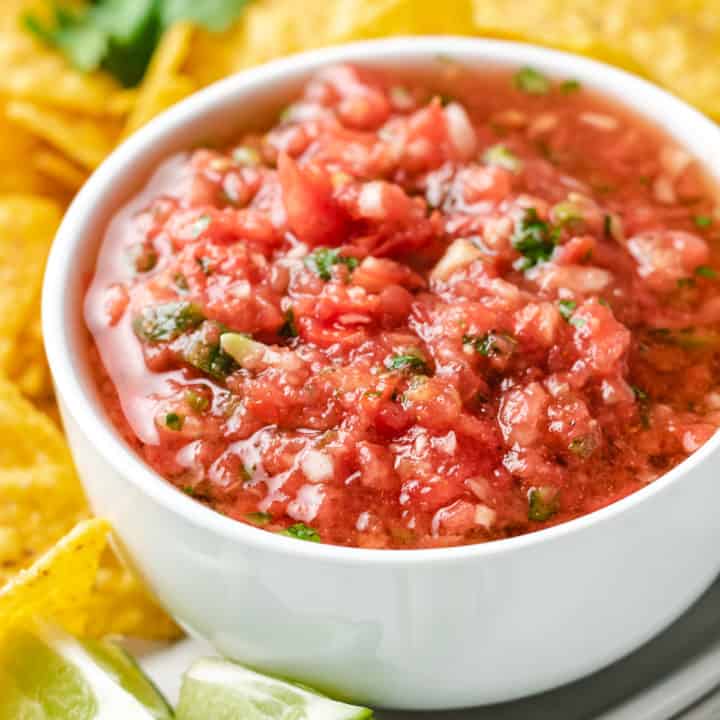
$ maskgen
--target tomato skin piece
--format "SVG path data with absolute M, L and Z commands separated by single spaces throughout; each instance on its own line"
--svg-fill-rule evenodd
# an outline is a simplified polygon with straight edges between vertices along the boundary
M 278 171 L 289 229 L 302 241 L 313 247 L 322 245 L 337 246 L 343 243 L 348 226 L 349 218 L 334 198 L 331 179 L 325 170 L 315 165 L 300 165 L 286 154 L 282 152 L 278 159 Z

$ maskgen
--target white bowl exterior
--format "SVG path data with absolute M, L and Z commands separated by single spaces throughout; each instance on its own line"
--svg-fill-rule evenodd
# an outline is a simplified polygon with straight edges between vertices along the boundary
M 537 534 L 478 546 L 426 551 L 376 551 L 318 545 L 274 536 L 217 515 L 173 489 L 138 460 L 104 419 L 83 354 L 82 297 L 104 226 L 114 210 L 138 189 L 160 159 L 203 139 L 243 127 L 250 111 L 278 105 L 278 96 L 295 87 L 320 65 L 346 60 L 382 66 L 427 66 L 440 53 L 468 64 L 531 65 L 554 76 L 578 78 L 583 84 L 614 95 L 654 119 L 712 168 L 720 168 L 720 132 L 702 116 L 651 85 L 607 66 L 556 52 L 511 43 L 451 38 L 424 38 L 366 43 L 310 53 L 228 79 L 197 95 L 155 121 L 112 155 L 83 189 L 64 220 L 49 261 L 43 303 L 44 333 L 71 448 L 93 508 L 112 522 L 129 557 L 165 605 L 190 631 L 208 639 L 221 651 L 263 670 L 293 677 L 362 702 L 391 708 L 436 709 L 500 702 L 554 687 L 593 672 L 636 648 L 680 615 L 710 584 L 720 568 L 718 435 L 678 468 L 640 492 L 594 514 Z

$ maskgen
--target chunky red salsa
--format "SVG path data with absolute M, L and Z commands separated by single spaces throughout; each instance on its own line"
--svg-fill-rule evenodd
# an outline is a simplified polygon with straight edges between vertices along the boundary
M 112 420 L 145 461 L 180 490 L 231 518 L 295 538 L 369 548 L 421 548 L 474 543 L 526 533 L 591 512 L 647 485 L 699 448 L 720 425 L 720 283 L 719 218 L 699 164 L 659 130 L 571 80 L 550 80 L 532 69 L 476 74 L 449 63 L 433 78 L 398 78 L 341 65 L 320 71 L 266 133 L 246 135 L 228 149 L 198 149 L 165 162 L 142 193 L 117 215 L 108 230 L 86 303 L 86 318 L 103 366 L 98 382 Z

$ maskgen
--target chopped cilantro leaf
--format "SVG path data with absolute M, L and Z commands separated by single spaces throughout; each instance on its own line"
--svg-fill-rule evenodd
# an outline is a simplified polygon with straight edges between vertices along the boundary
M 280 532 L 280 534 L 302 540 L 314 542 L 320 542 L 321 540 L 320 536 L 315 529 L 302 523 L 297 523 Z
M 164 422 L 166 427 L 174 431 L 180 431 L 184 424 L 184 416 L 173 412 L 165 415 Z
M 582 87 L 580 82 L 575 79 L 571 78 L 563 81 L 560 85 L 560 90 L 564 93 L 568 94 L 574 92 L 579 91 Z
M 531 94 L 546 94 L 550 89 L 550 82 L 545 76 L 536 70 L 530 67 L 522 67 L 514 76 L 514 83 L 515 87 L 524 92 Z
M 304 261 L 305 265 L 316 274 L 324 281 L 329 281 L 332 276 L 332 266 L 339 264 L 344 264 L 351 273 L 358 265 L 358 258 L 342 256 L 338 249 L 320 248 L 306 257 Z
M 413 373 L 427 374 L 428 370 L 427 364 L 425 360 L 421 355 L 408 352 L 409 353 L 394 355 L 386 359 L 385 366 L 390 370 L 407 370 Z
M 187 485 L 182 488 L 182 491 L 189 496 L 194 497 L 196 493 L 195 494 L 195 489 L 191 486 Z
M 587 322 L 585 318 L 579 317 L 574 317 L 574 316 L 570 318 L 568 322 L 572 325 L 576 327 L 583 327 Z
M 558 310 L 561 315 L 565 320 L 569 322 L 571 317 L 573 313 L 577 307 L 577 303 L 575 301 L 567 300 L 559 300 L 558 303 Z
M 635 385 L 630 385 L 637 400 L 643 402 L 648 400 L 648 394 L 644 390 L 639 387 Z
M 137 336 L 141 339 L 151 343 L 171 340 L 184 332 L 197 326 L 205 319 L 200 307 L 187 301 L 182 301 L 146 307 L 135 319 L 133 323 L 133 328 Z
M 298 331 L 294 311 L 291 306 L 285 313 L 284 317 L 285 319 L 283 324 L 278 331 L 278 333 L 281 337 L 288 338 L 293 338 L 298 336 Z
M 517 264 L 517 269 L 526 270 L 533 267 L 539 263 L 549 260 L 553 252 L 558 239 L 559 231 L 548 223 L 540 219 L 535 208 L 530 208 L 525 211 L 524 216 L 516 226 L 512 241 L 514 247 L 523 257 Z
M 699 228 L 706 228 L 710 227 L 713 223 L 712 217 L 705 215 L 697 215 L 693 218 L 695 225 Z
M 142 79 L 164 30 L 178 20 L 194 21 L 212 30 L 223 30 L 240 14 L 248 0 L 141 0 L 126 1 L 118 0 L 95 0 L 84 7 L 69 9 L 59 2 L 52 3 L 52 20 L 48 24 L 34 14 L 28 12 L 23 18 L 24 28 L 46 44 L 56 48 L 79 70 L 86 72 L 102 69 L 113 75 L 125 87 L 137 86 Z
M 462 339 L 464 345 L 470 345 L 476 352 L 485 357 L 495 357 L 510 353 L 513 351 L 516 341 L 508 335 L 501 334 L 494 332 L 489 332 L 483 335 L 464 335 Z
M 715 279 L 719 276 L 716 270 L 709 266 L 702 265 L 695 268 L 695 274 L 701 277 L 708 279 Z
M 551 518 L 558 510 L 558 492 L 555 488 L 549 487 L 541 487 L 537 488 L 533 487 L 528 491 L 528 519 L 533 521 L 542 522 Z

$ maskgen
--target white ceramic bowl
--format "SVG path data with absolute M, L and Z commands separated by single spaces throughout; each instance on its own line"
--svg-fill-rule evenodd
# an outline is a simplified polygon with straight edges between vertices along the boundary
M 647 82 L 597 62 L 526 45 L 484 40 L 436 37 L 368 42 L 299 55 L 239 74 L 200 92 L 151 123 L 114 152 L 80 192 L 61 226 L 48 263 L 43 302 L 45 339 L 67 433 L 81 477 L 95 511 L 111 520 L 129 557 L 164 604 L 190 632 L 205 637 L 222 652 L 267 671 L 296 678 L 362 702 L 393 708 L 438 709 L 498 702 L 545 690 L 588 674 L 630 652 L 672 622 L 707 588 L 720 568 L 720 482 L 718 477 L 720 434 L 657 482 L 601 511 L 542 532 L 487 544 L 434 550 L 368 550 L 307 543 L 267 533 L 221 516 L 179 493 L 134 456 L 105 417 L 90 376 L 81 307 L 104 228 L 112 214 L 140 188 L 161 158 L 195 143 L 239 130 L 268 108 L 280 108 L 316 68 L 347 60 L 369 66 L 426 68 L 447 55 L 469 66 L 532 66 L 552 76 L 571 77 L 619 99 L 657 122 L 704 161 L 720 182 L 720 131 L 699 113 Z

